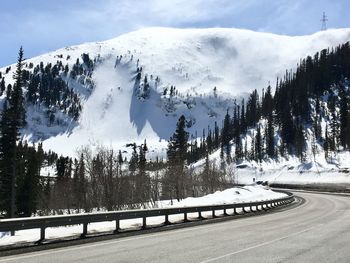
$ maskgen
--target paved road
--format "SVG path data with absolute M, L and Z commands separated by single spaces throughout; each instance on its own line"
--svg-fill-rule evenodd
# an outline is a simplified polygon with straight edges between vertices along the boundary
M 304 198 L 306 202 L 295 208 L 275 213 L 269 213 L 263 216 L 251 217 L 219 223 L 144 235 L 76 246 L 67 248 L 61 248 L 4 258 L 0 258 L 0 262 L 24 262 L 28 263 L 51 262 L 153 262 L 263 262 L 350 262 L 350 196 L 343 196 L 307 193 L 295 193 Z

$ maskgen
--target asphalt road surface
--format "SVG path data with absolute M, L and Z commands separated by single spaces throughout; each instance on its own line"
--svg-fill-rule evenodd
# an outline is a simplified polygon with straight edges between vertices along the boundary
M 288 210 L 218 223 L 124 238 L 63 248 L 42 251 L 8 257 L 0 258 L 0 262 L 24 262 L 28 263 L 51 262 L 97 262 L 101 263 L 120 262 L 253 262 L 328 262 L 350 262 L 350 196 L 333 195 L 310 193 L 295 193 L 305 199 L 305 203 Z

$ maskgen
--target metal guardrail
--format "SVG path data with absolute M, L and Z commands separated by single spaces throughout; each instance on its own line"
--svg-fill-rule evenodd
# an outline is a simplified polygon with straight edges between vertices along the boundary
M 184 222 L 189 221 L 187 215 L 189 213 L 198 213 L 198 218 L 203 219 L 201 212 L 212 211 L 212 218 L 216 217 L 215 211 L 219 210 L 223 210 L 225 216 L 230 216 L 227 212 L 228 209 L 233 209 L 233 215 L 240 215 L 237 211 L 239 208 L 245 213 L 260 211 L 265 211 L 272 208 L 288 204 L 294 202 L 294 197 L 292 193 L 281 191 L 276 191 L 286 193 L 288 196 L 282 198 L 271 200 L 252 202 L 239 203 L 219 205 L 215 205 L 191 207 L 165 208 L 159 209 L 135 210 L 118 211 L 97 213 L 91 213 L 72 215 L 33 217 L 6 219 L 0 220 L 0 232 L 6 232 L 30 229 L 41 229 L 39 243 L 45 240 L 45 229 L 49 227 L 55 227 L 82 224 L 83 226 L 83 231 L 80 237 L 85 237 L 88 232 L 88 224 L 92 223 L 110 221 L 116 221 L 115 232 L 116 234 L 120 229 L 120 220 L 142 218 L 142 230 L 147 227 L 147 217 L 164 216 L 164 225 L 172 224 L 169 220 L 169 215 L 184 214 Z M 254 206 L 256 210 L 252 210 Z

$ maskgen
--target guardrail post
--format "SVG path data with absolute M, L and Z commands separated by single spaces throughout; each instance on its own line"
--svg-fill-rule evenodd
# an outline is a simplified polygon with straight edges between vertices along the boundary
M 242 208 L 243 213 L 248 213 L 248 211 L 246 211 L 244 205 Z
M 227 216 L 228 216 L 228 214 L 226 210 L 226 207 L 224 210 L 224 215 Z
M 212 218 L 215 218 L 216 217 L 215 210 L 212 210 Z
M 258 207 L 258 205 L 255 206 L 256 208 L 257 213 L 259 211 L 260 211 Z
M 238 214 L 235 206 L 234 209 L 233 215 L 237 215 Z
M 142 229 L 146 229 L 147 225 L 146 221 L 146 217 L 143 217 L 142 224 Z
M 200 210 L 198 213 L 198 218 L 200 219 L 204 219 Z
M 184 216 L 184 222 L 188 222 L 187 213 L 185 211 Z
M 81 238 L 82 238 L 86 237 L 88 230 L 87 232 L 88 224 L 89 223 L 83 223 L 83 233 L 81 234 Z
M 40 238 L 39 242 L 41 242 L 45 240 L 45 230 L 46 228 L 45 227 L 41 227 L 40 232 Z
M 165 221 L 164 224 L 166 225 L 170 225 L 169 217 L 166 213 L 165 217 Z
M 118 233 L 120 229 L 120 220 L 118 219 L 116 219 L 116 226 L 114 232 L 114 233 Z

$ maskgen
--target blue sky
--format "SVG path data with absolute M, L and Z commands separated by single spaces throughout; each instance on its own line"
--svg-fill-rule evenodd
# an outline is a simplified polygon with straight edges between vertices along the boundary
M 23 45 L 26 57 L 34 56 L 63 47 L 84 42 L 106 40 L 127 32 L 150 26 L 187 27 L 235 27 L 280 34 L 295 35 L 301 35 L 310 34 L 320 30 L 322 11 L 326 12 L 329 19 L 328 26 L 332 28 L 339 28 L 350 27 L 350 0 L 344 0 L 103 0 L 99 1 L 85 0 L 3 0 L 0 6 L 0 31 L 1 35 L 0 48 L 0 66 L 4 66 L 15 62 L 20 45 Z

